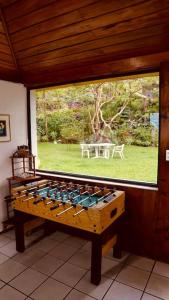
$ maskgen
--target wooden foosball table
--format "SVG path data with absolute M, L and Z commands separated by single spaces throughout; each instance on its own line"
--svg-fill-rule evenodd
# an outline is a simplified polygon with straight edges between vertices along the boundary
M 22 253 L 25 249 L 24 236 L 24 225 L 31 215 L 32 216 L 40 217 L 46 220 L 49 227 L 54 227 L 59 230 L 85 238 L 92 241 L 91 270 L 91 282 L 95 284 L 99 284 L 101 277 L 101 263 L 102 257 L 114 246 L 114 254 L 117 258 L 121 255 L 120 240 L 118 233 L 125 206 L 124 202 L 125 198 L 124 192 L 112 189 L 106 187 L 102 187 L 80 184 L 73 182 L 50 180 L 45 179 L 25 186 L 14 187 L 11 192 L 11 198 L 15 216 L 16 250 Z

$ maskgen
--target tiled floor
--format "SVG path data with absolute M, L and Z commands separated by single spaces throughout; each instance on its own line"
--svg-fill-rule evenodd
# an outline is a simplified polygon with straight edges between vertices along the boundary
M 0 300 L 20 300 L 24 299 L 47 300 L 90 300 L 95 299 L 102 300 L 159 300 L 157 299 L 169 300 L 169 265 L 139 256 L 126 254 L 121 260 L 114 259 L 111 252 L 102 259 L 102 281 L 98 287 L 90 283 L 90 254 L 91 250 L 90 243 L 84 240 L 61 233 L 57 232 L 37 242 L 31 247 L 27 248 L 24 253 L 17 253 L 15 249 L 14 233 L 11 231 L 0 235 Z M 38 232 L 25 240 L 27 245 L 38 237 Z

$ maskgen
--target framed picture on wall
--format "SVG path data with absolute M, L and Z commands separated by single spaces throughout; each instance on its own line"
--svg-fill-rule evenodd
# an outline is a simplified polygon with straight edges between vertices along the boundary
M 0 114 L 0 142 L 9 142 L 11 139 L 10 124 L 10 115 L 6 114 Z

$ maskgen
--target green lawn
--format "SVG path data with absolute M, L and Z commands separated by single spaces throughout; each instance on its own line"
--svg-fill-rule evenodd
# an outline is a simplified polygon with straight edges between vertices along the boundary
M 107 160 L 103 158 L 95 159 L 82 158 L 81 155 L 80 145 L 70 144 L 69 145 L 48 143 L 38 143 L 38 157 L 40 161 L 39 169 L 54 170 L 75 173 L 92 175 L 106 177 L 125 179 L 132 180 L 150 182 L 156 183 L 157 179 L 158 148 L 150 147 L 125 146 L 124 151 L 125 158 L 126 159 L 122 160 L 118 157 L 111 158 Z

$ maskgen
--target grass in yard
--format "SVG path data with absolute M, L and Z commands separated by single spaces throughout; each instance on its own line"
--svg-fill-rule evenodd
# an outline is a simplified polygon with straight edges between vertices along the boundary
M 81 155 L 80 145 L 74 144 L 64 144 L 42 143 L 38 143 L 38 157 L 40 161 L 39 169 L 59 171 L 91 175 L 105 177 L 124 179 L 156 183 L 157 181 L 158 148 L 152 147 L 125 146 L 124 151 L 125 159 L 121 160 L 118 155 L 118 157 L 111 158 L 108 160 L 103 158 L 95 159 L 82 158 Z

